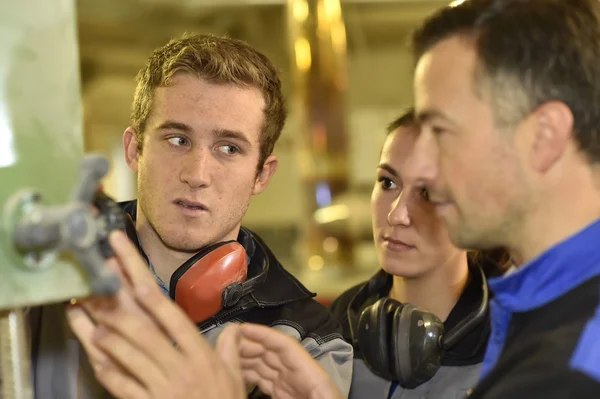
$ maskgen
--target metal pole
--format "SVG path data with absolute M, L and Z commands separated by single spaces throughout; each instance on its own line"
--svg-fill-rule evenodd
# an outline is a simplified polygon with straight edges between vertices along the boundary
M 338 266 L 347 267 L 353 264 L 353 238 L 344 232 L 334 233 L 326 230 L 314 217 L 316 211 L 330 206 L 337 196 L 348 191 L 350 185 L 349 166 L 349 134 L 347 124 L 346 96 L 347 92 L 347 53 L 345 27 L 339 0 L 287 0 L 288 34 L 292 51 L 292 64 L 295 96 L 291 101 L 301 118 L 301 149 L 299 153 L 299 167 L 303 182 L 304 194 L 304 211 L 308 216 L 304 224 L 303 239 L 308 267 L 313 270 L 318 270 L 325 266 Z
M 3 399 L 32 399 L 31 369 L 29 353 L 29 349 L 27 343 L 27 334 L 25 326 L 25 317 L 23 309 L 14 309 L 6 311 L 0 311 L 0 351 L 2 378 L 1 382 Z

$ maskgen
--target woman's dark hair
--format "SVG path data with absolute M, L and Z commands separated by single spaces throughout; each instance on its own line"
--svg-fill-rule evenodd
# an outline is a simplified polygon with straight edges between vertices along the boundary
M 388 125 L 386 130 L 389 135 L 396 130 L 401 127 L 411 127 L 417 125 L 417 123 L 414 108 L 408 108 L 402 115 L 395 119 L 390 123 Z
M 500 248 L 490 250 L 468 250 L 467 253 L 469 264 L 480 266 L 487 277 L 496 277 L 505 273 L 511 267 L 511 257 L 507 250 Z

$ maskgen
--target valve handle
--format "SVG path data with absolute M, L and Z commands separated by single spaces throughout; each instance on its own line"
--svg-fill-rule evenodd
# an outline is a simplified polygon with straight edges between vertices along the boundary
M 111 295 L 117 292 L 120 286 L 120 282 L 117 276 L 104 268 L 104 260 L 114 255 L 108 243 L 108 235 L 115 229 L 125 229 L 124 216 L 117 204 L 104 194 L 98 193 L 99 181 L 108 173 L 109 165 L 107 159 L 99 155 L 90 154 L 82 158 L 80 180 L 74 190 L 69 203 L 55 206 L 40 205 L 41 195 L 36 194 L 36 206 L 17 223 L 12 240 L 20 251 L 31 252 L 54 249 L 73 252 L 89 276 L 92 293 L 96 295 Z M 94 216 L 92 209 L 93 204 L 98 208 L 98 215 Z

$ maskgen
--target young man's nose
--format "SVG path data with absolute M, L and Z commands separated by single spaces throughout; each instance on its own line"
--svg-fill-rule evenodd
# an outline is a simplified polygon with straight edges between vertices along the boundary
M 181 180 L 193 188 L 207 186 L 210 182 L 210 166 L 211 156 L 208 150 L 204 149 L 197 149 L 199 150 L 189 151 L 184 158 L 184 164 L 181 173 Z

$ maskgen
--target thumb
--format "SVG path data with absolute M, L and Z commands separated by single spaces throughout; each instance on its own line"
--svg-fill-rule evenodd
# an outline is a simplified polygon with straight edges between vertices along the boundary
M 239 352 L 238 348 L 241 337 L 239 325 L 235 324 L 227 326 L 219 336 L 216 345 L 216 351 L 226 368 L 235 385 L 235 391 L 241 393 L 245 392 L 241 368 Z

